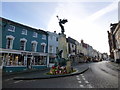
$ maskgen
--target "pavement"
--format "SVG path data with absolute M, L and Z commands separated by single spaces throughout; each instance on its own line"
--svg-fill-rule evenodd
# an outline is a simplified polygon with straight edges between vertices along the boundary
M 0 69 L 0 90 L 2 89 L 2 69 Z
M 89 65 L 87 64 L 80 64 L 72 67 L 74 68 L 72 69 L 76 69 L 76 72 L 70 74 L 58 75 L 47 75 L 46 73 L 50 71 L 48 70 L 40 71 L 30 74 L 31 73 L 24 75 L 26 74 L 18 76 L 12 79 L 15 80 L 28 80 L 41 79 L 46 79 L 57 78 L 71 76 L 81 74 L 88 70 L 89 69 Z
M 120 71 L 120 64 L 113 62 L 107 62 L 106 66 L 107 64 L 107 68 L 108 67 L 113 70 L 118 71 Z

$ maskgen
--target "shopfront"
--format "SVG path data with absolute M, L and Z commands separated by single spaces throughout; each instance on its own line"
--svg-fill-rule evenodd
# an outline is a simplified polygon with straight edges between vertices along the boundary
M 24 56 L 23 56 L 19 53 L 2 53 L 2 62 L 3 72 L 15 72 L 22 71 L 27 69 L 24 63 Z
M 55 62 L 56 55 L 54 54 L 50 54 L 49 59 L 49 67 L 50 67 L 54 66 Z
M 31 64 L 32 62 L 32 69 L 40 69 L 48 67 L 47 66 L 47 54 L 45 53 L 33 53 L 33 55 L 31 56 L 33 56 L 32 60 Z
M 22 52 L 18 51 L 20 52 L 2 52 L 2 57 L 1 55 L 2 59 L 2 62 L 3 72 L 17 72 L 26 70 L 31 69 L 40 69 L 48 67 L 46 66 L 47 58 L 47 54 L 40 55 L 42 54 L 38 53 L 40 54 L 34 56 L 34 54 L 30 52 Z

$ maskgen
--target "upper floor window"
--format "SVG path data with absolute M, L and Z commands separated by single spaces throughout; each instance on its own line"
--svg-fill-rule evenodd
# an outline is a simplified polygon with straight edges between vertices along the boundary
M 32 43 L 32 51 L 34 51 L 35 53 L 36 49 L 36 43 Z
M 13 43 L 14 37 L 10 35 L 5 37 L 7 38 L 6 47 L 8 49 L 12 49 L 13 45 Z
M 21 38 L 23 39 L 20 39 L 20 50 L 25 50 L 26 46 L 26 44 L 27 40 L 25 38 Z
M 44 52 L 45 46 L 43 45 L 41 45 L 41 52 Z
M 51 46 L 49 46 L 49 52 L 52 53 L 53 53 L 53 47 Z
M 25 41 L 21 41 L 20 44 L 20 50 L 25 50 Z
M 23 29 L 21 34 L 26 35 L 27 35 L 27 30 L 25 29 Z
M 38 34 L 39 33 L 33 32 L 33 37 L 36 37 L 37 39 Z
M 15 32 L 15 26 L 11 25 L 9 25 L 8 30 L 8 31 Z
M 46 35 L 42 35 L 42 39 L 46 40 Z
M 37 43 L 37 41 L 33 41 L 31 42 L 32 44 L 32 51 L 36 52 L 37 46 L 38 41 Z
M 41 52 L 45 53 L 46 51 L 46 44 L 45 43 L 41 43 Z
M 51 34 L 50 38 L 52 41 L 53 36 Z
M 56 53 L 58 53 L 59 49 L 58 51 L 58 47 L 56 47 Z
M 6 47 L 8 49 L 12 49 L 12 39 L 11 38 L 7 38 L 7 42 Z
M 58 37 L 56 37 L 56 41 L 58 41 Z

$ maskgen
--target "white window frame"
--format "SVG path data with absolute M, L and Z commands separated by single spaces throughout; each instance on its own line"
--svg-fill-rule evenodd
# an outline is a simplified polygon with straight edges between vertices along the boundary
M 46 40 L 46 35 L 42 35 L 42 39 Z
M 38 34 L 37 32 L 33 32 L 33 37 L 37 38 Z
M 22 29 L 21 35 L 22 34 L 23 35 L 27 35 L 27 29 Z
M 53 46 L 51 44 L 49 47 L 49 53 L 53 53 Z
M 42 43 L 40 44 L 44 46 L 44 54 L 46 50 L 46 43 Z
M 8 31 L 15 32 L 15 26 L 11 25 L 9 25 L 8 29 Z M 9 27 L 10 27 L 14 28 L 11 30 Z
M 37 41 L 33 41 L 30 43 L 35 44 L 35 50 L 31 50 L 34 52 L 38 51 L 37 50 L 37 46 L 38 42 Z M 33 47 L 32 46 L 32 48 L 33 48 Z
M 25 38 L 21 38 L 20 40 L 21 41 L 19 42 L 24 41 L 25 42 L 24 46 L 24 50 L 26 50 L 26 46 L 27 40 Z M 20 44 L 21 44 L 22 43 L 20 43 Z
M 6 38 L 8 40 L 9 37 L 11 40 L 10 44 L 10 48 L 8 48 L 7 47 L 8 47 L 7 43 L 8 41 L 6 41 L 6 48 L 9 49 L 12 49 L 13 47 L 13 42 L 15 38 L 14 36 L 10 35 L 6 36 Z

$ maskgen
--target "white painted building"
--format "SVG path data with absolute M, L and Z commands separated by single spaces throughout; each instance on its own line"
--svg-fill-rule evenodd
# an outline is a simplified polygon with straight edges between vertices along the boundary
M 58 39 L 59 35 L 55 32 L 57 31 L 51 32 L 47 31 L 48 35 L 49 33 L 48 38 L 48 53 L 49 57 L 47 61 L 47 65 L 50 67 L 52 67 L 54 65 L 54 61 L 56 56 L 56 54 L 58 50 Z

